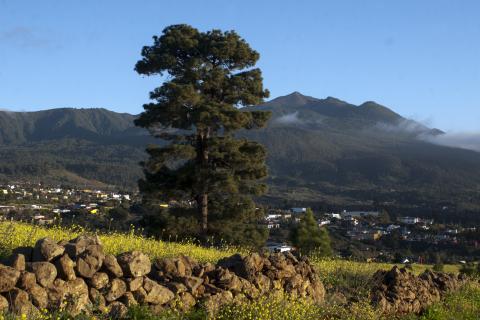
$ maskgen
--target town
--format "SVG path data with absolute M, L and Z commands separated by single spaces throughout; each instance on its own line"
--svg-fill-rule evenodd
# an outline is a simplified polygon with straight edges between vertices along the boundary
M 469 260 L 479 251 L 478 228 L 456 224 L 437 223 L 434 219 L 423 218 L 408 215 L 391 218 L 387 211 L 354 211 L 342 210 L 338 212 L 314 212 L 319 228 L 326 228 L 332 240 L 332 246 L 339 257 L 363 261 L 404 262 L 432 263 L 440 259 L 445 262 L 456 263 Z M 141 197 L 138 193 L 132 192 L 58 186 L 48 186 L 40 184 L 12 183 L 0 185 L 0 220 L 22 221 L 39 225 L 75 225 L 94 230 L 109 231 L 113 230 L 126 231 L 130 228 L 142 225 Z M 269 239 L 266 244 L 267 248 L 274 251 L 287 251 L 292 249 L 289 239 L 289 232 L 305 213 L 308 208 L 277 208 L 265 206 L 265 219 L 258 222 L 269 230 Z M 171 202 L 159 205 L 165 208 L 190 204 Z

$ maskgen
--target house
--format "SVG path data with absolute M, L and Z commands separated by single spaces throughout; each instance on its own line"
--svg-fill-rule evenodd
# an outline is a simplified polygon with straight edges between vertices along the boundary
M 274 243 L 269 243 L 271 244 L 267 244 L 267 249 L 272 252 L 284 252 L 291 251 L 293 248 L 290 246 L 284 244 Z
M 391 224 L 387 226 L 386 231 L 388 232 L 392 232 L 392 231 L 400 228 L 400 225 Z
M 279 214 L 269 214 L 266 216 L 266 220 L 269 221 L 279 219 L 283 216 Z
M 347 231 L 347 236 L 348 236 L 353 240 L 377 240 L 381 238 L 382 234 L 380 231 L 376 230 L 349 230 L 351 231 Z
M 415 224 L 420 222 L 421 220 L 421 219 L 417 217 L 412 217 L 406 216 L 404 217 L 400 217 L 399 216 L 398 221 L 404 224 Z
M 17 208 L 14 206 L 5 206 L 1 205 L 0 208 L 0 212 L 8 213 L 9 211 L 14 210 Z
M 344 210 L 342 214 L 343 217 L 365 217 L 369 216 L 376 217 L 380 214 L 379 213 L 378 211 L 348 211 Z
M 344 217 L 344 221 L 345 221 L 349 224 L 355 226 L 356 226 L 360 223 L 359 222 L 356 218 L 349 216 L 345 218 Z
M 338 213 L 326 213 L 325 216 L 333 219 L 339 219 L 339 220 L 341 219 L 341 215 Z
M 328 220 L 324 219 L 326 220 L 318 220 L 318 226 L 320 227 L 330 224 L 331 222 L 332 221 Z
M 299 214 L 306 213 L 307 208 L 291 208 L 290 211 L 295 214 Z

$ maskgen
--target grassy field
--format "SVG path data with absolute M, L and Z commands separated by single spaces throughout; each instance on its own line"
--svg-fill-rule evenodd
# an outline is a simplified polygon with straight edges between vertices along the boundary
M 320 306 L 311 304 L 310 302 L 297 299 L 291 300 L 285 297 L 266 297 L 253 302 L 228 307 L 222 310 L 217 318 L 223 320 L 232 319 L 239 320 L 256 319 L 261 320 L 294 319 L 392 319 L 381 315 L 369 305 L 370 278 L 374 272 L 380 269 L 389 270 L 394 264 L 367 263 L 339 260 L 332 260 L 312 259 L 324 283 L 328 293 L 327 304 Z M 220 259 L 238 252 L 247 252 L 241 249 L 233 247 L 209 248 L 202 247 L 190 242 L 183 243 L 159 241 L 141 236 L 133 230 L 127 234 L 115 233 L 99 234 L 106 252 L 116 254 L 131 250 L 139 250 L 146 253 L 152 258 L 177 256 L 181 254 L 190 256 L 200 261 L 206 261 L 214 263 Z M 58 241 L 71 239 L 84 232 L 81 228 L 64 228 L 58 227 L 44 228 L 25 223 L 11 222 L 0 222 L 0 255 L 5 257 L 10 254 L 11 250 L 19 246 L 33 246 L 38 239 L 48 236 Z M 451 295 L 444 301 L 433 306 L 422 316 L 409 316 L 404 319 L 423 319 L 427 320 L 440 319 L 480 319 L 480 287 L 477 283 L 469 286 L 460 292 Z M 173 311 L 167 311 L 163 317 L 152 317 L 146 310 L 138 309 L 131 309 L 131 319 L 206 319 L 206 315 L 199 311 L 189 314 L 180 314 Z M 355 302 L 349 304 L 347 308 L 341 305 L 342 297 L 356 297 Z M 430 267 L 429 265 L 413 265 L 413 272 L 419 273 Z M 445 272 L 458 272 L 458 266 L 446 265 Z M 66 319 L 61 315 L 49 315 L 45 318 L 56 319 Z

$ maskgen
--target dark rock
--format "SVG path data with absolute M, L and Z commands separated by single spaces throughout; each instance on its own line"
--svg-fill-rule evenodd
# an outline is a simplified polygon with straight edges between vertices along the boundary
M 0 314 L 7 312 L 9 308 L 9 303 L 7 299 L 4 296 L 0 295 Z
M 97 289 L 101 289 L 107 286 L 109 282 L 109 278 L 107 274 L 103 272 L 96 272 L 88 281 L 89 285 L 94 288 Z
M 35 262 L 50 261 L 59 256 L 60 256 L 64 253 L 65 249 L 64 247 L 60 246 L 53 240 L 47 237 L 39 240 L 36 243 L 33 252 L 33 261 Z
M 122 254 L 117 257 L 117 261 L 122 269 L 124 275 L 132 277 L 141 277 L 147 275 L 151 270 L 151 264 L 150 260 L 148 256 L 140 252 L 136 251 L 127 252 Z
M 144 288 L 146 295 L 144 302 L 154 304 L 164 304 L 172 300 L 174 296 L 173 292 L 167 288 L 148 278 L 144 278 L 143 290 Z
M 59 277 L 66 281 L 74 280 L 76 279 L 75 270 L 74 271 L 75 264 L 67 254 L 65 254 L 55 261 L 55 263 Z
M 102 266 L 105 256 L 103 252 L 103 248 L 99 245 L 93 244 L 95 245 L 89 245 L 83 252 L 79 254 L 77 259 L 75 268 L 78 275 L 84 278 L 90 278 L 98 271 L 99 271 Z
M 103 263 L 103 270 L 112 276 L 115 277 L 119 278 L 123 276 L 123 272 L 115 256 L 111 255 L 106 255 L 104 260 Z
M 118 301 L 114 301 L 108 305 L 109 311 L 110 309 L 108 316 L 114 319 L 121 319 L 125 318 L 128 313 L 128 308 L 122 303 Z
M 0 265 L 0 292 L 6 292 L 11 290 L 14 288 L 20 277 L 20 271 L 17 270 L 11 267 Z
M 116 300 L 121 297 L 125 293 L 127 289 L 126 285 L 124 281 L 120 279 L 113 279 L 109 284 L 107 287 L 107 291 L 105 295 L 105 297 L 106 301 L 111 302 Z
M 57 276 L 57 271 L 55 267 L 52 263 L 46 262 L 34 262 L 30 264 L 29 265 L 29 270 L 30 270 L 35 274 L 37 282 L 38 283 L 44 287 L 47 287 L 53 283 Z
M 132 292 L 127 292 L 118 300 L 121 302 L 126 306 L 130 308 L 130 307 L 138 305 L 138 302 L 136 301 Z
M 70 242 L 65 245 L 65 249 L 66 253 L 70 256 L 71 259 L 75 261 L 78 256 L 85 251 L 88 247 L 92 245 L 96 245 L 101 246 L 101 242 L 99 238 L 96 236 L 81 235 L 75 239 L 71 240 Z
M 22 271 L 19 279 L 17 285 L 20 289 L 26 290 L 38 284 L 37 283 L 37 282 L 35 274 L 30 272 Z
M 35 284 L 27 289 L 27 291 L 33 304 L 38 308 L 42 309 L 47 308 L 48 304 L 48 297 L 46 289 L 39 285 Z
M 125 281 L 127 285 L 127 290 L 130 291 L 135 291 L 142 287 L 143 283 L 143 277 L 138 277 L 134 278 L 126 278 Z
M 25 271 L 26 267 L 26 260 L 24 255 L 22 254 L 15 254 L 10 258 L 12 259 L 11 266 L 15 269 L 19 271 Z

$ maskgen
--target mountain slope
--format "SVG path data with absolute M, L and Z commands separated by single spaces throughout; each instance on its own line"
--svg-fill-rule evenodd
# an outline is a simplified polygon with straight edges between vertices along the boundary
M 400 201 L 407 195 L 421 201 L 425 199 L 449 199 L 460 194 L 468 198 L 472 193 L 477 196 L 480 183 L 480 153 L 472 151 L 441 146 L 428 143 L 424 137 L 443 133 L 437 129 L 431 129 L 414 121 L 406 119 L 388 108 L 371 101 L 357 106 L 332 97 L 321 99 L 309 97 L 296 92 L 247 109 L 272 111 L 272 117 L 267 127 L 261 130 L 240 132 L 241 136 L 257 140 L 268 148 L 270 198 L 347 203 L 370 202 L 375 197 Z M 5 179 L 20 178 L 69 183 L 77 183 L 70 178 L 75 177 L 130 188 L 134 187 L 142 171 L 137 163 L 145 158 L 144 148 L 149 143 L 158 142 L 151 138 L 146 131 L 133 126 L 134 115 L 116 113 L 103 109 L 55 109 L 43 111 L 26 113 L 0 112 L 0 177 Z

